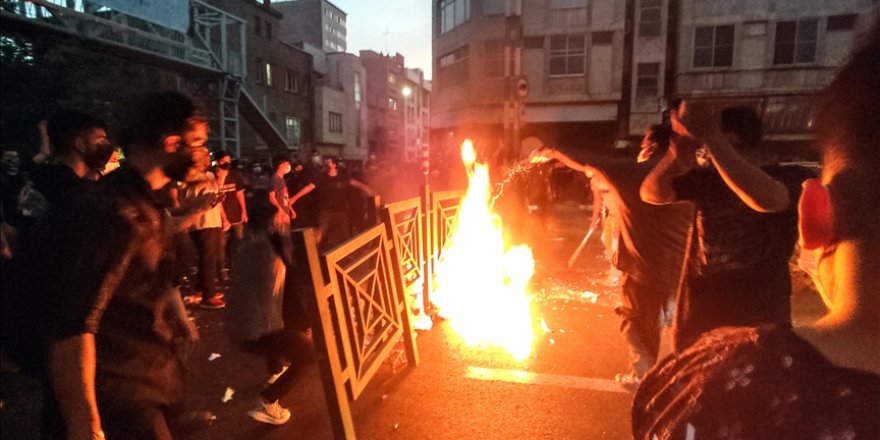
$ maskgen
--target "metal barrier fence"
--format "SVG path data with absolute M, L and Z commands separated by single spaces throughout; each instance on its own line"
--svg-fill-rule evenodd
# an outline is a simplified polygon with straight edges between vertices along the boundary
M 393 353 L 396 345 L 402 341 L 409 366 L 416 366 L 419 360 L 411 316 L 413 294 L 422 289 L 424 311 L 430 311 L 430 294 L 434 268 L 453 230 L 462 193 L 449 191 L 433 193 L 425 185 L 420 197 L 386 205 L 378 209 L 380 215 L 370 218 L 382 221 L 342 244 L 324 253 L 320 253 L 313 228 L 294 231 L 294 245 L 304 251 L 296 253 L 306 260 L 299 266 L 308 268 L 316 301 L 312 309 L 313 337 L 319 356 L 319 366 L 334 435 L 338 439 L 355 439 L 355 432 L 350 405 L 364 390 L 379 368 Z

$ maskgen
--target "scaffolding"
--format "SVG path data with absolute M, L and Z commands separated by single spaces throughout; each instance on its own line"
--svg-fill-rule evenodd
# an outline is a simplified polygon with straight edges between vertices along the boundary
M 0 19 L 3 29 L 25 33 L 48 32 L 74 38 L 86 43 L 84 47 L 161 66 L 181 75 L 195 75 L 208 78 L 207 94 L 203 97 L 214 105 L 215 111 L 209 113 L 213 136 L 212 143 L 231 150 L 240 155 L 238 102 L 240 98 L 241 86 L 246 77 L 246 22 L 240 18 L 198 0 L 190 0 L 191 25 L 189 32 L 180 32 L 96 3 L 80 0 L 6 0 L 0 10 Z

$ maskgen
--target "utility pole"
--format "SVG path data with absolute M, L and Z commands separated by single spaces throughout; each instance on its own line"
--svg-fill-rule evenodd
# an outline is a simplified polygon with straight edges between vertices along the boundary
M 503 108 L 503 130 L 504 134 L 500 159 L 504 162 L 514 162 L 519 156 L 522 120 L 522 115 L 525 97 L 528 91 L 528 85 L 521 71 L 521 57 L 523 41 L 522 12 L 521 0 L 508 1 L 508 8 L 505 20 L 504 56 L 504 71 L 507 93 Z

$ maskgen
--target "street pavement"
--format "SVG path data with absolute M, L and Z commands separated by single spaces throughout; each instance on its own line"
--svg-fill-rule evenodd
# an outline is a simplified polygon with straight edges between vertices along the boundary
M 532 288 L 549 330 L 537 343 L 533 356 L 520 364 L 497 352 L 485 352 L 463 346 L 443 320 L 436 320 L 433 330 L 417 332 L 420 363 L 415 369 L 401 364 L 401 358 L 387 362 L 352 407 L 357 437 L 369 439 L 631 439 L 629 423 L 630 394 L 613 382 L 614 374 L 627 371 L 626 349 L 618 334 L 619 320 L 612 310 L 619 300 L 619 289 L 601 286 L 608 268 L 597 236 L 593 237 L 573 269 L 568 269 L 565 262 L 584 234 L 590 216 L 587 207 L 572 203 L 556 205 L 536 236 L 535 251 L 538 265 Z M 294 413 L 288 424 L 277 427 L 257 423 L 247 416 L 266 381 L 265 360 L 242 350 L 240 343 L 276 319 L 264 305 L 266 297 L 237 297 L 234 291 L 228 294 L 229 308 L 218 311 L 193 310 L 202 338 L 188 350 L 189 391 L 186 409 L 191 418 L 178 437 L 185 439 L 329 439 L 333 437 L 317 367 L 306 368 L 301 374 L 300 385 L 281 400 Z M 2 439 L 31 439 L 36 435 L 39 394 L 32 381 L 4 369 L 2 380 Z M 821 303 L 805 292 L 794 293 L 795 321 L 807 319 L 821 312 Z M 668 352 L 668 338 L 664 336 L 663 352 Z

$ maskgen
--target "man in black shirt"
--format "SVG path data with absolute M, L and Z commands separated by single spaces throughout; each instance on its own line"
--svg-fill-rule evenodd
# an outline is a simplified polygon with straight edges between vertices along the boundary
M 166 235 L 164 215 L 153 195 L 171 179 L 182 179 L 192 163 L 191 148 L 201 147 L 207 139 L 207 124 L 189 99 L 177 93 L 168 92 L 146 95 L 132 103 L 119 139 L 127 157 L 126 165 L 100 181 L 94 189 L 83 193 L 71 206 L 50 221 L 50 233 L 59 247 L 46 264 L 53 268 L 48 281 L 52 296 L 46 318 L 50 339 L 49 373 L 68 438 L 103 438 L 102 426 L 114 438 L 171 439 L 167 421 L 168 410 L 182 399 L 184 372 L 169 336 L 175 333 L 165 298 L 173 283 L 170 264 L 164 251 Z
M 667 302 L 677 291 L 684 262 L 687 236 L 692 224 L 693 208 L 687 204 L 656 206 L 642 202 L 639 196 L 639 185 L 668 147 L 668 129 L 656 125 L 646 133 L 642 147 L 646 154 L 640 156 L 640 162 L 621 158 L 604 158 L 592 161 L 587 165 L 581 165 L 560 152 L 550 149 L 539 153 L 545 157 L 557 159 L 571 168 L 585 172 L 592 180 L 592 185 L 602 185 L 605 189 L 603 196 L 609 215 L 620 225 L 617 229 L 619 246 L 612 258 L 612 264 L 624 274 L 622 286 L 622 306 L 615 311 L 622 317 L 621 333 L 628 345 L 631 361 L 631 371 L 617 376 L 618 383 L 628 388 L 634 388 L 658 359 L 661 328 L 661 311 Z
M 317 190 L 318 228 L 317 237 L 322 247 L 327 248 L 334 246 L 350 238 L 352 234 L 348 201 L 350 188 L 355 188 L 369 196 L 375 196 L 375 192 L 364 183 L 340 174 L 338 170 L 338 159 L 331 158 L 326 161 L 326 174 L 321 175 L 300 190 L 290 198 L 290 205 L 293 206 L 295 202 L 313 191 Z
M 761 122 L 754 110 L 748 107 L 729 107 L 722 112 L 720 127 L 705 117 L 708 112 L 694 111 L 687 101 L 670 114 L 674 128 L 673 145 L 641 186 L 642 199 L 649 203 L 662 204 L 683 200 L 695 203 L 697 210 L 685 281 L 678 297 L 673 336 L 675 349 L 680 351 L 708 330 L 723 326 L 768 323 L 790 324 L 790 299 L 791 287 L 788 263 L 796 240 L 797 211 L 795 202 L 799 196 L 801 183 L 812 175 L 803 167 L 777 165 L 770 152 L 761 146 Z M 709 166 L 702 167 L 696 164 L 696 153 L 703 147 L 709 152 Z
M 875 26 L 864 47 L 843 67 L 822 95 L 816 116 L 817 143 L 823 156 L 822 178 L 805 181 L 799 207 L 799 224 L 802 253 L 816 259 L 814 280 L 828 311 L 820 320 L 795 328 L 777 325 L 719 328 L 703 335 L 696 343 L 660 362 L 646 377 L 633 400 L 632 431 L 637 440 L 672 439 L 735 438 L 745 440 L 782 439 L 880 439 L 880 343 L 880 222 L 880 134 L 875 123 L 880 107 L 880 27 Z

